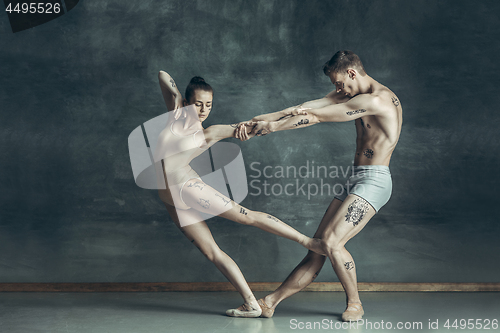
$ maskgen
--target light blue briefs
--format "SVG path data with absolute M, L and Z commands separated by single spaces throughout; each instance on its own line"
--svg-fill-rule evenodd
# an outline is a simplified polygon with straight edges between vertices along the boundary
M 388 202 L 392 192 L 392 180 L 390 171 L 388 166 L 380 165 L 363 165 L 359 166 L 354 166 L 353 174 L 348 179 L 341 194 L 334 197 L 342 201 L 350 194 L 354 194 L 366 200 L 375 210 L 377 212 Z

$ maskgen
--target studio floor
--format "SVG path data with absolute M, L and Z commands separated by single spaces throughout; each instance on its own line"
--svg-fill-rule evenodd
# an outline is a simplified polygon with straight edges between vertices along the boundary
M 345 306 L 344 294 L 340 292 L 302 292 L 284 301 L 277 309 L 273 318 L 233 318 L 225 316 L 225 310 L 242 304 L 237 292 L 140 292 L 66 293 L 2 292 L 0 296 L 0 332 L 7 333 L 63 332 L 68 333 L 101 333 L 177 332 L 213 332 L 264 333 L 309 331 L 326 332 L 330 331 L 355 332 L 417 331 L 422 332 L 500 332 L 500 328 L 494 325 L 500 320 L 500 296 L 498 292 L 471 293 L 452 293 L 368 292 L 360 293 L 365 309 L 365 322 L 350 325 L 341 323 L 340 318 Z M 255 295 L 262 298 L 266 293 L 260 292 Z M 448 320 L 449 328 L 445 327 Z

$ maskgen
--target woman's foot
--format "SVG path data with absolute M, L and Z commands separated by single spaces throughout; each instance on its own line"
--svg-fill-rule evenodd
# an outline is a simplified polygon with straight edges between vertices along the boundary
M 351 321 L 356 321 L 361 320 L 363 315 L 364 315 L 364 311 L 361 303 L 355 302 L 357 303 L 348 303 L 346 309 L 342 315 L 342 320 L 346 322 Z
M 253 318 L 258 317 L 262 314 L 262 310 L 258 304 L 253 304 L 245 303 L 236 309 L 230 309 L 226 311 L 226 315 L 234 317 L 240 317 Z
M 262 310 L 262 312 L 260 316 L 266 318 L 272 318 L 274 313 L 275 309 L 268 306 L 265 301 L 264 298 L 258 300 L 258 303 Z
M 320 238 L 312 238 L 306 237 L 306 238 L 302 244 L 301 242 L 301 245 L 314 252 L 321 255 L 326 255 L 321 244 L 322 243 Z

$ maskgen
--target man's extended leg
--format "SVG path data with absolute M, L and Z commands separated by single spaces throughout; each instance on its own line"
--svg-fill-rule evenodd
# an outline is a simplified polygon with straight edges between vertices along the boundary
M 332 264 L 333 268 L 337 275 L 346 293 L 347 303 L 347 308 L 342 317 L 343 320 L 356 320 L 360 319 L 364 313 L 362 308 L 357 286 L 356 268 L 351 255 L 344 247 L 347 242 L 364 228 L 367 223 L 376 213 L 373 207 L 364 199 L 351 193 L 344 201 L 338 209 L 331 222 L 326 227 L 321 237 L 324 249 Z
M 259 301 L 260 305 L 263 310 L 262 317 L 272 317 L 275 308 L 281 301 L 289 297 L 303 289 L 313 281 L 319 273 L 324 264 L 326 257 L 315 253 L 309 250 L 305 257 L 295 268 L 282 284 L 275 291 Z M 328 224 L 330 223 L 338 209 L 343 202 L 335 198 L 326 211 L 318 228 L 314 236 L 316 238 L 320 238 Z

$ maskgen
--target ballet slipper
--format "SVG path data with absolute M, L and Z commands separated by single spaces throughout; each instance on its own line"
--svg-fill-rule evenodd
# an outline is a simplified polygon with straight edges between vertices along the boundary
M 226 315 L 233 317 L 237 317 L 254 318 L 258 317 L 261 315 L 262 311 L 260 307 L 256 309 L 245 303 L 238 308 L 236 309 L 230 309 L 226 311 Z
M 259 316 L 266 318 L 272 318 L 275 310 L 269 307 L 265 302 L 263 298 L 258 300 L 258 303 L 262 310 L 262 314 Z
M 346 322 L 351 321 L 356 321 L 361 320 L 363 315 L 364 315 L 364 311 L 361 303 L 348 303 L 347 307 L 343 314 L 342 315 L 342 320 Z

